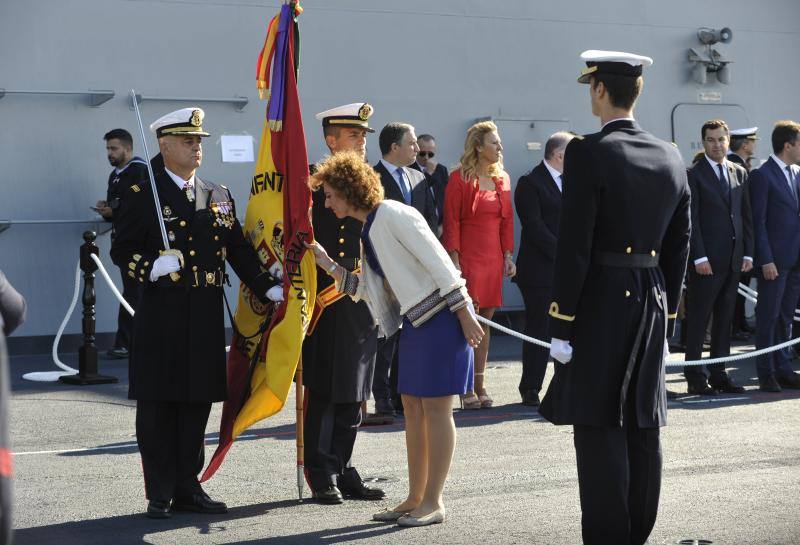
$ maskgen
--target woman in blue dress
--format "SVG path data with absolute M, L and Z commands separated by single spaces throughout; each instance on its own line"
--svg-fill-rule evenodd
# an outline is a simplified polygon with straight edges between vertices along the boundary
M 452 415 L 453 397 L 472 390 L 474 347 L 481 343 L 483 330 L 474 315 L 464 280 L 423 218 L 414 208 L 395 201 L 383 200 L 383 189 L 378 174 L 356 153 L 338 153 L 323 161 L 308 182 L 313 190 L 323 189 L 327 206 L 340 218 L 349 216 L 363 222 L 361 272 L 353 274 L 340 266 L 316 242 L 307 246 L 313 251 L 318 266 L 334 279 L 339 290 L 358 301 L 365 301 L 380 330 L 380 335 L 390 336 L 402 326 L 399 343 L 398 390 L 402 396 L 405 415 L 409 481 L 409 496 L 397 506 L 373 515 L 374 520 L 395 521 L 402 526 L 421 526 L 443 522 L 445 515 L 442 493 L 451 463 L 456 441 L 456 431 Z

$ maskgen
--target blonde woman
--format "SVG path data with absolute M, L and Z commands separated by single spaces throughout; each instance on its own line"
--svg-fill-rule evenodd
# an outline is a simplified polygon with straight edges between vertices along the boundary
M 502 288 L 503 276 L 512 277 L 517 273 L 513 260 L 514 238 L 510 180 L 502 165 L 502 143 L 495 124 L 487 121 L 474 124 L 467 132 L 464 152 L 459 165 L 452 173 L 446 188 L 442 243 L 456 266 L 466 280 L 467 289 L 479 314 L 490 320 L 498 306 L 502 306 Z M 474 375 L 474 389 L 462 397 L 462 407 L 466 409 L 488 408 L 494 404 L 486 390 L 484 378 L 490 339 L 490 330 L 485 326 L 483 340 L 475 350 Z
M 396 201 L 384 200 L 380 176 L 357 154 L 341 151 L 321 163 L 308 183 L 313 190 L 323 188 L 326 206 L 339 218 L 348 216 L 363 222 L 360 273 L 354 274 L 337 265 L 317 243 L 309 245 L 319 266 L 333 278 L 337 287 L 357 301 L 365 301 L 382 334 L 390 337 L 402 326 L 399 341 L 398 390 L 402 396 L 405 417 L 409 480 L 408 498 L 392 509 L 375 514 L 373 520 L 397 522 L 400 526 L 422 526 L 444 522 L 445 512 L 442 495 L 456 443 L 456 431 L 452 414 L 453 397 L 472 389 L 473 369 L 473 347 L 479 346 L 484 333 L 473 312 L 465 283 L 421 214 L 412 207 Z

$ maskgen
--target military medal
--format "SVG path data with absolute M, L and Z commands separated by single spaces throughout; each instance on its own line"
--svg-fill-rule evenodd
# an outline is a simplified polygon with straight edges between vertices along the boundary
M 168 234 L 168 239 L 170 242 L 174 242 L 176 237 L 175 238 L 175 234 L 173 231 L 169 231 Z

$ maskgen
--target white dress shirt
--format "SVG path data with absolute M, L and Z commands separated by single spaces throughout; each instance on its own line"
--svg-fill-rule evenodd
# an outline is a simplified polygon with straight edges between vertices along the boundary
M 389 172 L 393 178 L 398 187 L 401 191 L 401 195 L 408 191 L 409 197 L 411 194 L 411 190 L 410 183 L 404 175 L 405 185 L 404 188 L 402 184 L 397 172 L 398 168 L 402 168 L 388 162 L 382 158 L 380 161 Z
M 794 195 L 794 190 L 791 186 L 792 181 L 789 176 L 786 170 L 788 165 L 779 158 L 775 154 L 771 154 L 771 158 L 775 161 L 778 166 L 783 174 L 787 182 L 790 186 L 790 190 Z M 797 176 L 796 168 L 790 166 L 791 171 L 793 176 Z
M 550 165 L 546 160 L 542 160 L 545 166 L 555 182 L 560 192 L 563 192 L 562 185 L 562 181 L 561 177 L 562 173 L 557 170 Z
M 184 190 L 184 187 L 187 182 L 189 183 L 192 189 L 194 189 L 196 176 L 193 174 L 189 180 L 183 180 L 182 178 L 165 167 L 165 171 L 181 190 Z
M 606 126 L 611 123 L 612 123 L 623 120 L 630 121 L 634 121 L 636 120 L 632 117 L 620 117 L 622 118 L 617 118 L 610 120 L 602 125 L 601 130 Z

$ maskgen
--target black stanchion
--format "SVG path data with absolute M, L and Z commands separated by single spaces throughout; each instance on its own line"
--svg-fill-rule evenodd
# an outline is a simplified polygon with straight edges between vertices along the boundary
M 92 254 L 99 255 L 98 247 L 95 245 L 96 233 L 92 231 L 86 231 L 83 235 L 84 243 L 80 249 L 80 267 L 83 272 L 84 280 L 84 288 L 82 296 L 83 312 L 82 328 L 83 338 L 83 343 L 79 350 L 79 374 L 63 376 L 58 379 L 62 382 L 68 384 L 87 385 L 113 383 L 119 382 L 116 377 L 98 374 L 98 366 L 97 349 L 95 342 L 96 321 L 95 316 L 95 305 L 96 299 L 94 282 L 97 266 L 91 257 Z

